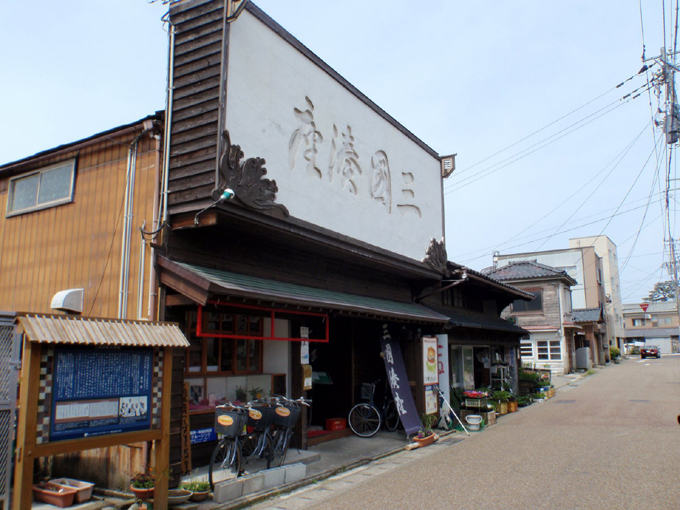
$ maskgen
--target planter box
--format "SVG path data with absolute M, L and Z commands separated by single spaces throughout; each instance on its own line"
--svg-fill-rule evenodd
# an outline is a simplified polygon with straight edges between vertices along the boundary
M 76 490 L 75 503 L 83 503 L 91 499 L 94 485 L 93 483 L 67 478 L 59 478 L 57 479 L 53 479 L 52 482 L 72 488 Z
M 430 434 L 429 436 L 422 438 L 414 437 L 413 440 L 421 447 L 427 446 L 433 444 L 435 440 L 435 436 L 434 434 Z
M 508 413 L 516 412 L 518 409 L 518 405 L 517 401 L 510 401 L 507 403 L 507 407 Z
M 467 407 L 476 408 L 486 407 L 488 400 L 485 396 L 485 398 L 466 398 L 465 400 L 465 404 L 463 404 Z
M 496 424 L 497 420 L 496 419 L 496 412 L 494 411 L 489 411 L 491 412 L 480 413 L 486 425 L 486 426 L 490 426 Z
M 35 500 L 53 505 L 62 508 L 70 506 L 73 504 L 77 491 L 73 488 L 50 482 L 45 483 L 33 486 L 33 492 Z

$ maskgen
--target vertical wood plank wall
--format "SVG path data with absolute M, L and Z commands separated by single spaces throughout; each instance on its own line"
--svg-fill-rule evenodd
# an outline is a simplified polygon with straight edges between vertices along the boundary
M 223 40 L 222 36 L 224 0 L 196 0 L 192 2 L 180 3 L 170 7 L 170 19 L 175 28 L 174 90 L 170 147 L 168 203 L 170 214 L 196 208 L 196 203 L 209 198 L 215 186 L 216 157 L 218 133 L 219 94 Z
M 84 288 L 84 315 L 99 317 L 117 317 L 123 219 L 123 203 L 126 181 L 128 148 L 134 136 L 104 138 L 100 144 L 83 148 L 78 155 L 73 203 L 6 218 L 8 194 L 7 179 L 0 179 L 0 310 L 51 313 L 50 302 L 56 292 L 71 288 Z M 127 316 L 136 320 L 141 236 L 139 229 L 145 219 L 148 231 L 152 229 L 153 202 L 156 175 L 155 160 L 155 140 L 145 135 L 138 147 Z M 143 304 L 143 315 L 148 311 L 148 275 L 151 253 L 147 246 Z M 45 166 L 64 159 L 63 156 L 45 162 Z

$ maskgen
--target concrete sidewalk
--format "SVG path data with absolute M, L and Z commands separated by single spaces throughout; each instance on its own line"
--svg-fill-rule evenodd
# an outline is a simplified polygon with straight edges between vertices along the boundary
M 286 464 L 301 463 L 306 464 L 307 471 L 304 479 L 296 483 L 266 491 L 252 494 L 224 503 L 216 503 L 212 501 L 199 504 L 198 510 L 234 509 L 249 506 L 259 501 L 312 484 L 343 472 L 351 470 L 404 450 L 409 441 L 403 432 L 391 432 L 382 431 L 370 438 L 361 438 L 357 436 L 351 436 L 321 444 L 313 447 L 306 451 L 290 449 L 286 458 Z M 585 377 L 585 373 L 563 375 L 552 375 L 552 382 L 557 391 L 575 383 Z M 446 438 L 448 443 L 452 439 L 456 442 L 462 440 L 465 434 L 451 432 Z M 502 423 L 502 417 L 498 423 Z

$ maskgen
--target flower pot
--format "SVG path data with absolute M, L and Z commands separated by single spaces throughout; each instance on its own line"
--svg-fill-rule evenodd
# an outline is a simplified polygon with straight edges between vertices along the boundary
M 144 501 L 153 498 L 154 492 L 154 487 L 148 488 L 137 488 L 130 485 L 130 490 L 132 491 L 136 498 Z
M 205 490 L 207 491 L 194 492 L 193 491 L 189 501 L 196 502 L 200 502 L 206 500 L 210 495 L 210 490 Z
M 433 444 L 435 439 L 435 435 L 434 434 L 430 434 L 430 435 L 423 438 L 414 437 L 414 441 L 421 447 L 427 446 Z
M 518 409 L 518 402 L 516 401 L 510 401 L 507 403 L 507 407 L 508 413 L 516 412 Z
M 499 415 L 504 415 L 508 413 L 508 403 L 506 402 L 499 402 L 496 408 Z
M 76 490 L 75 503 L 83 503 L 88 501 L 91 499 L 94 485 L 93 483 L 67 478 L 60 478 L 58 479 L 53 479 L 52 482 L 72 488 Z

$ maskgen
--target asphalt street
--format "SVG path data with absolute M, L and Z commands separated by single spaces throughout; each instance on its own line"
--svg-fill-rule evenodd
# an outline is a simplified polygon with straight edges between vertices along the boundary
M 461 441 L 443 440 L 433 446 L 409 452 L 404 451 L 289 494 L 254 505 L 253 509 L 319 510 L 338 509 L 570 509 L 625 509 L 680 510 L 680 426 L 677 421 L 680 410 L 680 355 L 668 355 L 658 360 L 633 358 L 602 369 L 559 390 L 555 398 L 499 418 L 498 424 Z

